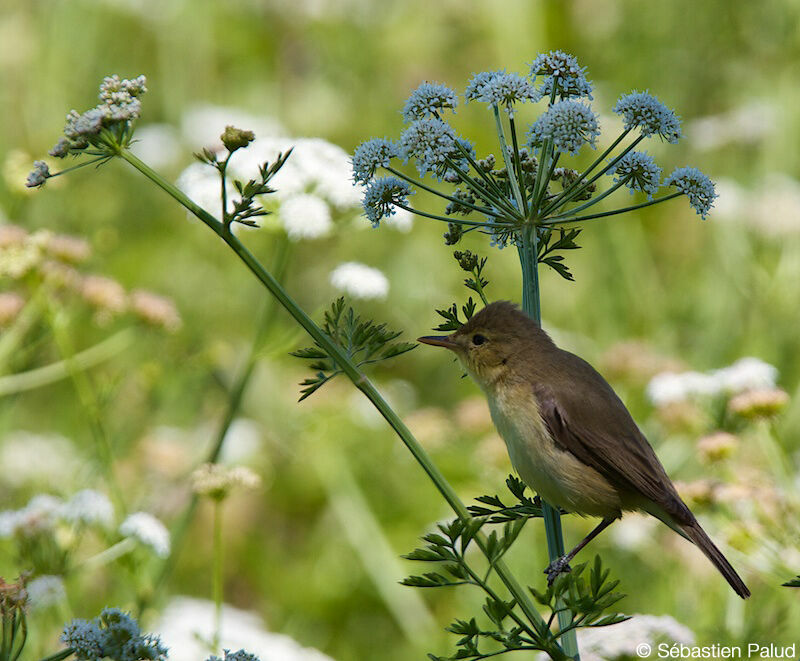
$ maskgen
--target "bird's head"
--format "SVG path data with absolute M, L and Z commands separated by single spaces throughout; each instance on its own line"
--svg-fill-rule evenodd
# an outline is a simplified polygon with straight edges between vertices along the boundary
M 444 347 L 454 352 L 469 373 L 484 390 L 490 388 L 514 373 L 520 366 L 535 358 L 534 354 L 543 341 L 553 346 L 549 338 L 532 319 L 522 312 L 518 306 L 506 301 L 499 301 L 487 305 L 458 330 L 447 336 L 426 336 L 418 338 L 419 342 L 434 346 Z

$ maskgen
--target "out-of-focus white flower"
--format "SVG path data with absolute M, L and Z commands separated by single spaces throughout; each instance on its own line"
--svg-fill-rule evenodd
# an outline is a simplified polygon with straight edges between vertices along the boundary
M 765 177 L 762 183 L 755 189 L 758 193 L 753 196 L 750 204 L 744 207 L 745 218 L 757 229 L 766 235 L 779 237 L 788 234 L 800 232 L 800 182 L 796 179 L 782 173 L 774 173 Z
M 270 117 L 252 114 L 237 108 L 203 104 L 192 107 L 184 113 L 181 123 L 181 131 L 185 142 L 194 150 L 205 148 L 215 150 L 223 148 L 220 137 L 228 124 L 240 129 L 253 131 L 258 139 L 285 135 L 285 130 L 278 121 Z
M 65 475 L 74 476 L 84 466 L 76 449 L 68 439 L 59 435 L 41 435 L 23 431 L 15 431 L 7 434 L 0 442 L 0 464 L 3 468 L 2 482 L 13 487 L 17 487 L 30 483 L 50 484 L 57 480 L 62 482 Z
M 218 171 L 205 163 L 195 162 L 183 170 L 176 181 L 176 186 L 197 204 L 217 219 L 221 221 L 221 187 Z M 226 187 L 229 201 L 238 194 L 229 179 Z
M 279 213 L 281 220 L 290 240 L 313 239 L 329 235 L 333 226 L 329 207 L 323 200 L 315 195 L 302 193 L 286 198 L 281 204 Z
M 33 609 L 42 609 L 59 603 L 66 598 L 66 592 L 63 580 L 60 576 L 50 575 L 43 575 L 35 578 L 26 585 L 29 603 Z
M 647 515 L 632 513 L 625 516 L 611 527 L 610 532 L 615 544 L 630 551 L 635 551 L 640 549 L 652 541 L 655 528 L 660 525 L 655 518 Z
M 142 544 L 151 548 L 158 557 L 166 557 L 170 551 L 170 539 L 169 532 L 160 520 L 147 512 L 137 512 L 128 516 L 119 527 L 119 533 L 126 537 L 131 537 L 137 540 Z
M 714 218 L 722 220 L 743 220 L 747 214 L 747 207 L 750 203 L 750 197 L 748 191 L 733 179 L 721 177 L 715 180 L 715 186 L 718 196 L 714 202 Z
M 333 661 L 330 657 L 312 648 L 305 648 L 289 636 L 266 631 L 262 620 L 256 613 L 240 610 L 226 604 L 222 608 L 221 628 L 219 644 L 221 648 L 233 650 L 244 649 L 264 660 L 271 659 L 283 661 Z M 154 629 L 170 650 L 170 661 L 194 661 L 207 656 L 207 646 L 202 642 L 209 638 L 214 629 L 215 605 L 210 601 L 175 596 L 167 605 Z
M 718 195 L 714 205 L 714 217 L 724 220 L 744 224 L 767 236 L 779 237 L 800 232 L 800 181 L 783 173 L 771 173 L 766 176 L 751 189 L 747 189 L 731 179 L 720 179 L 715 184 Z
M 61 499 L 48 494 L 38 494 L 30 499 L 26 506 L 18 510 L 7 510 L 0 513 L 0 538 L 13 536 L 18 533 L 25 535 L 32 535 L 38 532 L 50 529 L 54 527 L 62 515 L 64 503 Z
M 250 146 L 235 153 L 230 163 L 230 171 L 243 180 L 258 178 L 258 169 L 265 161 L 274 162 L 279 152 L 285 153 L 291 148 L 292 154 L 281 169 L 271 181 L 271 186 L 277 190 L 273 197 L 280 200 L 302 193 L 313 193 L 336 208 L 356 207 L 361 203 L 362 188 L 353 185 L 350 160 L 348 154 L 338 146 L 319 138 L 273 138 L 261 139 L 257 138 Z
M 385 275 L 379 270 L 357 262 L 347 262 L 339 265 L 330 273 L 330 282 L 337 289 L 355 298 L 366 299 L 384 299 L 388 295 L 389 283 Z
M 655 650 L 660 643 L 674 643 L 686 645 L 694 645 L 695 637 L 692 631 L 670 616 L 660 616 L 637 614 L 630 619 L 612 626 L 604 627 L 579 629 L 577 635 L 581 658 L 585 661 L 609 661 L 617 659 L 637 658 L 637 647 L 645 643 Z
M 730 366 L 715 371 L 712 375 L 719 385 L 721 390 L 731 393 L 737 393 L 757 389 L 774 387 L 778 376 L 778 370 L 773 366 L 755 357 L 746 357 L 740 359 Z
M 717 149 L 731 143 L 752 143 L 758 141 L 775 130 L 777 126 L 776 119 L 776 110 L 773 104 L 763 98 L 746 104 L 725 113 L 696 119 L 688 123 L 686 128 L 688 136 L 694 146 L 701 150 L 710 150 Z
M 387 216 L 381 221 L 382 225 L 390 227 L 403 233 L 409 233 L 413 227 L 413 214 L 407 210 L 397 207 L 394 214 Z M 363 219 L 360 220 L 363 227 L 368 226 L 363 223 Z
M 210 463 L 205 463 L 193 472 L 191 476 L 192 490 L 199 495 L 204 495 L 216 500 L 223 500 L 234 487 L 241 487 L 247 489 L 254 489 L 261 485 L 261 478 L 247 467 L 227 467 L 220 464 Z
M 137 127 L 134 141 L 131 146 L 131 151 L 149 165 L 157 169 L 173 166 L 177 163 L 181 155 L 181 144 L 176 130 L 168 124 L 151 124 Z
M 74 494 L 61 510 L 64 519 L 71 522 L 108 527 L 113 523 L 114 515 L 114 508 L 107 496 L 100 492 L 90 489 L 85 489 Z
M 711 396 L 723 393 L 734 394 L 751 390 L 774 387 L 779 372 L 775 367 L 757 358 L 745 357 L 728 367 L 706 373 L 692 372 L 677 373 L 667 372 L 659 374 L 652 378 L 647 387 L 646 393 L 651 402 L 658 406 L 663 406 L 671 403 L 683 401 L 694 397 Z
M 717 385 L 711 375 L 693 372 L 674 373 L 668 372 L 658 374 L 651 379 L 646 389 L 646 393 L 651 402 L 658 406 L 662 406 L 674 402 L 683 401 L 692 397 L 712 395 L 717 391 Z
M 8 538 L 14 535 L 17 529 L 19 518 L 18 510 L 5 510 L 0 512 L 0 539 Z
M 230 425 L 225 435 L 221 456 L 221 461 L 227 464 L 243 463 L 253 458 L 261 447 L 262 431 L 258 423 L 253 420 L 242 418 L 237 418 Z

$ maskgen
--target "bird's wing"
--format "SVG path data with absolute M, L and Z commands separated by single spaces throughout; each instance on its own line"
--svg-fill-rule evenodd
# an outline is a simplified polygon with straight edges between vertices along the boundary
M 679 521 L 687 522 L 694 518 L 680 498 L 652 448 L 635 423 L 623 403 L 603 377 L 587 363 L 573 354 L 562 352 L 559 377 L 533 386 L 543 420 L 556 444 L 602 474 L 613 484 L 633 494 L 638 494 L 655 503 Z M 577 380 L 587 382 L 578 392 L 574 386 Z

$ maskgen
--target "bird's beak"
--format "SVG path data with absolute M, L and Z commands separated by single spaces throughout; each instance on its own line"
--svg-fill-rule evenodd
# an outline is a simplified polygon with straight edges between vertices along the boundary
M 430 345 L 444 347 L 453 350 L 458 349 L 458 344 L 452 340 L 452 336 L 425 336 L 417 338 L 418 342 Z

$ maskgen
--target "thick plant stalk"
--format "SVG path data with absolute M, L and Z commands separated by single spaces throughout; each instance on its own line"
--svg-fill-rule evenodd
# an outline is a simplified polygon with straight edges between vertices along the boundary
M 117 154 L 183 205 L 223 239 L 259 280 L 296 321 L 332 359 L 336 365 L 371 402 L 404 443 L 458 517 L 464 521 L 469 521 L 472 517 L 455 491 L 407 427 L 370 381 L 349 359 L 343 351 L 297 304 L 275 278 L 252 254 L 225 225 L 195 203 L 176 187 L 164 179 L 145 163 L 126 149 L 121 149 Z M 520 584 L 502 559 L 494 564 L 497 575 L 505 585 L 533 627 L 540 630 L 546 629 L 546 624 L 534 605 L 527 591 Z M 488 558 L 486 535 L 479 533 L 475 538 L 476 544 Z M 558 647 L 556 659 L 567 658 Z
M 522 271 L 523 299 L 523 310 L 541 326 L 541 318 L 540 297 L 538 273 L 538 261 L 537 228 L 531 225 L 524 228 L 522 234 L 522 244 L 519 248 Z M 565 555 L 564 543 L 559 510 L 542 500 L 542 507 L 549 558 L 551 562 Z M 575 630 L 571 629 L 563 636 L 561 641 L 565 653 L 576 661 L 580 659 Z M 559 624 L 562 630 L 568 626 L 571 620 L 571 614 L 566 610 L 560 610 L 558 614 Z

